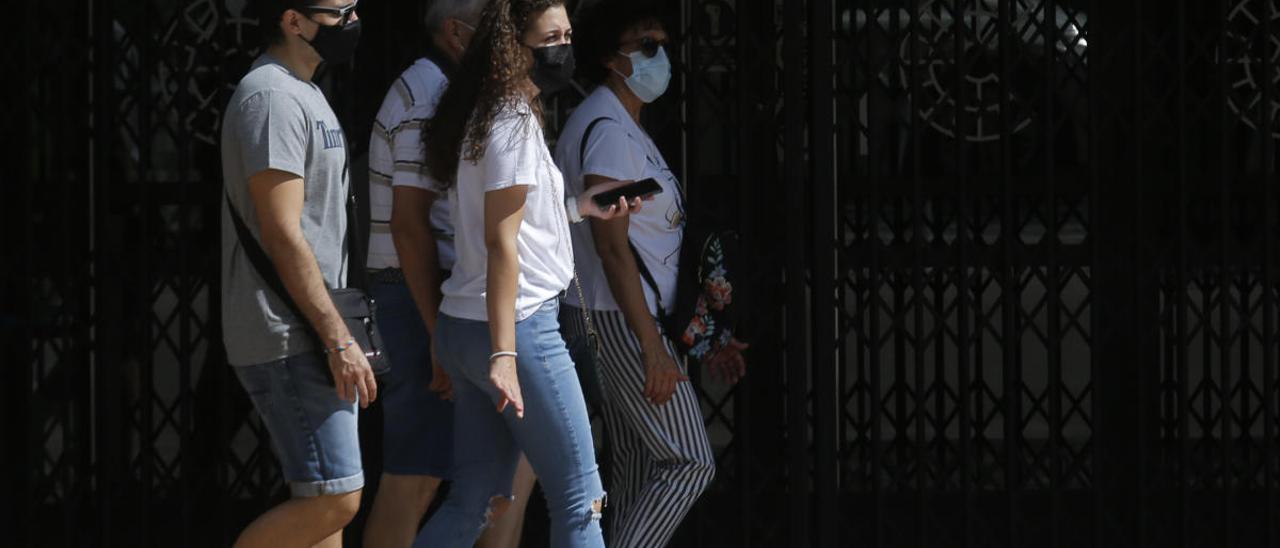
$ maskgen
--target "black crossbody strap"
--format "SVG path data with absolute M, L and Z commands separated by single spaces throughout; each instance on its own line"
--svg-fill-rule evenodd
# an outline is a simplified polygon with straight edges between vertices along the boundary
M 661 294 L 655 279 L 643 260 L 633 242 L 628 239 L 628 245 L 634 257 L 637 268 L 641 276 L 654 292 L 659 319 L 665 317 L 665 311 L 663 311 Z M 600 122 L 613 119 L 603 115 L 591 121 L 586 127 L 581 140 L 579 149 L 580 171 L 585 165 L 585 153 L 589 138 L 593 130 Z
M 665 318 L 666 314 L 662 304 L 662 296 L 656 281 L 637 249 L 629 239 L 628 244 L 634 258 L 638 270 L 642 278 L 652 290 L 655 296 L 655 303 L 659 319 Z
M 343 169 L 343 178 L 348 182 L 348 189 L 346 203 L 346 213 L 347 227 L 345 237 L 348 253 L 347 278 L 347 287 L 358 288 L 367 292 L 369 287 L 368 281 L 366 245 L 368 240 L 368 232 L 360 230 L 362 226 L 368 227 L 368 223 L 360 223 L 361 217 L 358 213 L 358 202 L 353 178 L 349 177 L 348 168 L 350 161 L 349 149 L 344 146 L 344 151 L 347 151 Z
M 224 195 L 238 239 L 251 265 L 265 284 L 290 310 L 301 321 L 307 322 L 306 318 L 290 295 L 272 261 L 259 242 L 252 234 L 231 199 L 229 193 L 224 190 Z M 348 161 L 344 162 L 343 175 L 348 182 L 348 193 L 346 204 L 347 229 L 344 237 L 347 241 L 349 259 L 348 270 L 348 286 L 353 287 L 365 288 L 366 273 L 364 268 L 352 268 L 352 262 L 363 261 L 363 246 L 356 226 L 358 219 L 356 212 L 357 201 L 354 191 L 354 184 L 346 177 L 349 163 L 349 155 Z M 326 290 L 332 289 L 325 280 Z
M 224 193 L 225 198 L 238 239 L 251 265 L 265 284 L 291 311 L 299 320 L 306 321 L 306 319 L 290 296 L 272 261 L 258 241 L 252 234 L 230 198 L 229 193 Z
M 580 170 L 585 167 L 585 152 L 589 138 L 593 130 L 600 122 L 613 119 L 606 116 L 601 116 L 591 121 L 587 126 L 580 141 L 579 154 Z M 585 182 L 585 174 L 581 174 L 581 175 Z

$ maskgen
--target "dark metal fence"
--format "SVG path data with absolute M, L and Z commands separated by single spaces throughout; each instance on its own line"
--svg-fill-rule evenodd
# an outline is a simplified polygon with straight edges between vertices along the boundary
M 681 546 L 1280 546 L 1280 366 L 1278 348 L 1276 138 L 1280 133 L 1280 8 L 1274 0 L 666 0 L 680 55 L 672 90 L 646 121 L 698 204 L 716 204 L 753 246 L 760 282 L 750 376 L 735 389 L 702 382 L 699 390 L 720 466 L 715 483 L 679 534 Z M 14 362 L 6 362 L 5 445 L 0 464 L 15 472 L 13 494 L 0 507 L 20 545 L 227 545 L 248 519 L 284 495 L 266 437 L 221 356 L 217 295 L 218 114 L 254 52 L 256 28 L 244 0 L 82 1 L 17 4 L 19 45 L 4 58 L 17 71 L 17 106 L 0 124 L 22 144 L 7 187 L 22 213 L 0 218 L 12 241 L 4 255 L 0 329 Z M 365 1 L 366 37 L 356 66 L 324 79 L 358 153 L 386 84 L 413 55 L 417 1 Z M 376 472 L 376 442 L 365 457 Z M 558 98 L 561 114 L 576 101 Z
M 814 243 L 809 261 L 813 299 L 814 436 L 818 501 L 838 499 L 841 514 L 818 515 L 817 542 L 933 546 L 1276 545 L 1276 383 L 1273 254 L 1275 230 L 1273 118 L 1277 13 L 1272 2 L 1117 2 L 1054 0 L 923 1 L 911 2 L 809 2 L 809 167 Z

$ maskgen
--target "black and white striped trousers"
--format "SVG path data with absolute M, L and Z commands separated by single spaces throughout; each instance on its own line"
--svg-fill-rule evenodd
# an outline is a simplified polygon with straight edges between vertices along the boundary
M 609 402 L 601 409 L 610 445 L 611 465 L 606 487 L 609 505 L 606 514 L 606 541 L 611 548 L 658 547 L 666 545 L 693 504 L 714 477 L 715 465 L 696 393 L 689 382 L 680 382 L 671 400 L 660 406 L 649 403 L 643 396 L 645 375 L 639 342 L 620 311 L 592 311 L 591 315 L 600 336 L 602 373 Z M 568 333 L 585 333 L 582 316 L 577 309 L 566 306 L 569 310 L 562 314 L 564 327 Z M 671 341 L 663 337 L 668 353 L 675 357 L 677 353 Z

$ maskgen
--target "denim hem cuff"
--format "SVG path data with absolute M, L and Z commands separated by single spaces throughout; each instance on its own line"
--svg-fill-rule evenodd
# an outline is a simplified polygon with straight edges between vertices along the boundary
M 329 480 L 294 482 L 289 483 L 293 497 L 310 497 L 345 494 L 362 489 L 364 485 L 364 476 L 361 472 L 351 476 Z

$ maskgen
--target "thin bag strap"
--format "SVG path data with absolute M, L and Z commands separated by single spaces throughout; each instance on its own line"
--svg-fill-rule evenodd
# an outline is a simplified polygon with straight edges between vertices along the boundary
M 347 224 L 345 237 L 348 251 L 347 280 L 347 287 L 353 287 L 368 291 L 367 260 L 366 246 L 368 234 L 360 230 L 360 226 L 368 226 L 359 222 L 358 205 L 354 181 L 349 175 L 350 153 L 348 147 L 344 146 L 346 154 L 343 169 L 343 178 L 347 183 L 346 216 Z
M 662 298 L 661 293 L 654 277 L 643 260 L 637 249 L 632 242 L 628 238 L 628 245 L 636 262 L 637 268 L 642 278 L 653 291 L 655 298 L 655 303 L 659 318 L 663 318 L 667 315 L 662 304 Z
M 574 276 L 573 280 L 579 300 L 579 307 L 587 333 L 591 337 L 598 337 L 598 333 L 595 329 L 592 319 L 589 313 L 580 281 L 575 265 L 573 274 Z
M 251 265 L 267 287 L 301 321 L 308 321 L 290 295 L 272 261 L 259 242 L 252 234 L 230 197 L 229 190 L 224 187 L 224 195 L 237 237 Z M 348 184 L 346 207 L 347 229 L 344 238 L 348 241 L 349 259 L 358 258 L 363 249 L 355 226 L 357 220 L 356 209 L 357 201 L 354 191 L 354 185 L 348 176 L 350 157 L 348 151 L 343 167 L 343 178 Z M 363 268 L 351 269 L 349 260 L 347 280 L 351 281 L 353 273 L 357 273 L 360 284 L 354 287 L 364 288 L 365 272 Z M 326 289 L 331 290 L 327 281 L 324 279 Z
M 271 290 L 301 319 L 305 319 L 289 294 L 273 263 L 258 241 L 249 230 L 243 218 L 231 200 L 229 190 L 224 187 L 224 195 L 237 236 L 252 266 L 267 286 Z M 364 264 L 364 243 L 358 231 L 357 199 L 354 189 L 354 184 L 348 176 L 350 156 L 348 151 L 343 167 L 343 178 L 348 184 L 345 212 L 347 224 L 344 236 L 348 251 L 348 286 L 367 290 L 366 280 L 367 276 L 364 268 L 351 268 L 351 263 Z M 327 281 L 322 279 L 327 290 L 332 290 Z M 353 273 L 357 282 L 353 284 Z
M 279 300 L 283 302 L 298 319 L 305 321 L 305 317 L 290 296 L 271 260 L 256 238 L 252 235 L 231 199 L 229 193 L 224 190 L 224 195 L 237 237 L 252 267 L 263 281 L 269 291 L 274 293 Z
M 652 289 L 655 295 L 659 317 L 664 317 L 665 313 L 661 303 L 661 294 L 654 278 L 639 254 L 633 242 L 628 237 L 628 245 L 634 257 L 639 271 L 642 277 Z M 601 122 L 614 119 L 606 116 L 601 116 L 591 121 L 587 126 L 582 137 L 579 148 L 580 172 L 585 166 L 585 153 L 589 138 L 594 128 Z M 585 302 L 582 298 L 580 285 L 579 287 L 579 298 L 585 307 Z M 585 186 L 585 175 L 579 175 L 583 177 Z M 577 281 L 575 269 L 575 283 Z
M 585 166 L 585 152 L 588 142 L 589 137 L 596 126 L 601 122 L 607 120 L 613 120 L 612 118 L 605 116 L 601 116 L 591 121 L 587 126 L 580 141 L 579 152 L 580 173 Z M 584 187 L 585 185 L 585 175 L 579 174 L 584 180 Z

